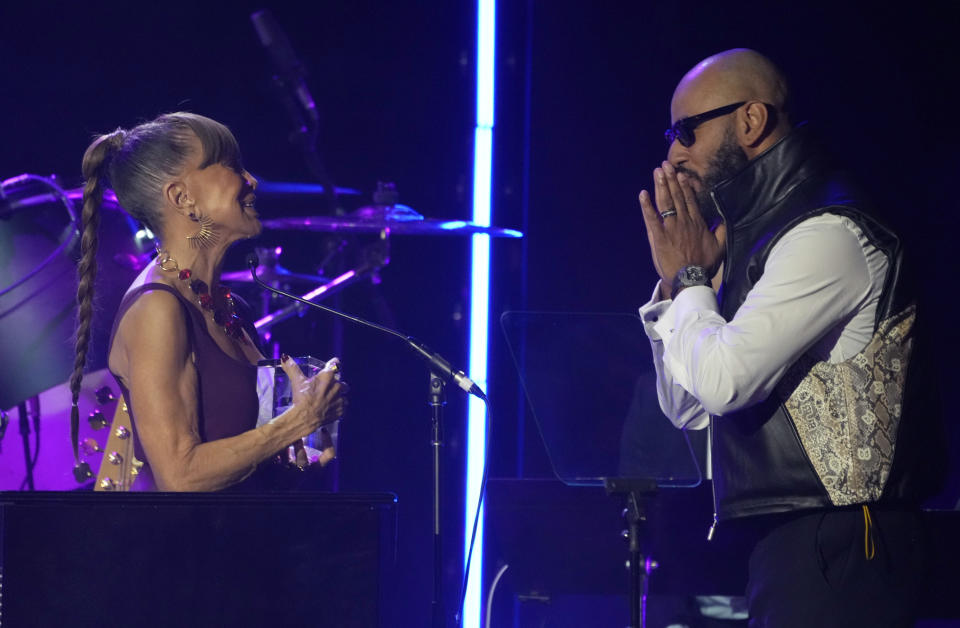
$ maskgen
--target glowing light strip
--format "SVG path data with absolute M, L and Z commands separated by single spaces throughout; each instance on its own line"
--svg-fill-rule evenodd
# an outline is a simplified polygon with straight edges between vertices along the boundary
M 351 270 L 333 279 L 329 282 L 321 286 L 306 294 L 300 297 L 305 300 L 310 301 L 334 288 L 354 278 L 358 272 Z M 297 302 L 276 312 L 270 314 L 256 321 L 254 325 L 256 329 L 260 329 L 279 318 L 281 318 L 291 315 L 298 307 L 309 307 L 304 304 Z
M 496 0 L 477 0 L 477 54 L 476 119 L 473 185 L 473 223 L 483 226 L 490 226 L 492 210 L 491 202 L 494 112 Z M 482 389 L 487 390 L 487 361 L 490 281 L 490 236 L 475 233 L 472 238 L 469 367 L 469 375 Z M 471 396 L 468 403 L 467 432 L 467 448 L 464 526 L 464 561 L 469 548 L 471 531 L 479 497 L 486 445 L 485 405 L 478 399 Z M 483 527 L 484 518 L 482 510 L 479 519 L 464 606 L 462 627 L 467 628 L 480 628 L 482 603 Z

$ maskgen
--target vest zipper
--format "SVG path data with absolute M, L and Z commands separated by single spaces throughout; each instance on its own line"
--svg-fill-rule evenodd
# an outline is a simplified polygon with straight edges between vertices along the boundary
M 713 540 L 719 521 L 715 482 L 712 463 L 714 444 L 714 416 L 711 415 L 708 427 L 709 431 L 708 467 L 710 471 L 710 475 L 713 509 L 713 518 L 706 537 L 708 542 Z M 723 269 L 721 284 L 721 290 L 728 282 L 728 276 L 732 265 L 727 263 L 729 254 L 732 250 L 733 230 L 732 226 L 725 215 L 724 209 L 714 189 L 709 192 L 719 215 L 724 224 L 732 227 L 726 234 L 724 261 L 722 265 Z

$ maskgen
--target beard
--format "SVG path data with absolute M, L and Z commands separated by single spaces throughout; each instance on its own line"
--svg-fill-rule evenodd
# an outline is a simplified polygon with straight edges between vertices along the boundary
M 727 128 L 721 145 L 709 161 L 705 174 L 701 176 L 681 166 L 677 167 L 677 170 L 698 181 L 699 185 L 694 187 L 695 195 L 701 215 L 708 226 L 712 229 L 721 221 L 721 217 L 710 194 L 711 190 L 723 181 L 730 178 L 744 168 L 750 162 L 743 149 L 739 146 L 732 124 Z

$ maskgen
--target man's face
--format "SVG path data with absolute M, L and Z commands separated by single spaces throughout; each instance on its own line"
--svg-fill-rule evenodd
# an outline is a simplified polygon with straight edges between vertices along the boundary
M 721 218 L 710 195 L 710 191 L 721 182 L 731 177 L 746 166 L 749 159 L 738 142 L 732 121 L 728 121 L 719 143 L 712 154 L 704 155 L 705 164 L 700 171 L 694 170 L 693 164 L 688 160 L 673 164 L 677 171 L 687 175 L 695 192 L 699 209 L 707 225 L 713 228 L 718 224 Z M 696 142 L 693 146 L 684 150 L 689 151 L 696 146 Z M 671 153 L 675 152 L 671 146 Z
M 711 189 L 743 168 L 750 161 L 738 141 L 737 124 L 742 108 L 702 121 L 693 130 L 693 143 L 688 147 L 675 140 L 670 144 L 667 159 L 677 171 L 686 174 L 696 195 L 700 211 L 708 225 L 712 228 L 717 224 L 720 218 L 710 195 Z M 678 85 L 671 101 L 671 123 L 675 124 L 679 120 L 695 116 L 743 101 L 744 93 L 740 90 L 723 75 L 708 69 L 689 74 Z

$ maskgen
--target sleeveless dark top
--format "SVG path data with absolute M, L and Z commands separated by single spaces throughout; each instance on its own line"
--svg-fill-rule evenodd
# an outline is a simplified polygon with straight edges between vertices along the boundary
M 255 428 L 259 411 L 259 404 L 256 387 L 257 369 L 255 365 L 235 359 L 224 352 L 210 335 L 203 313 L 172 287 L 159 283 L 147 283 L 132 290 L 125 295 L 119 307 L 110 336 L 110 350 L 120 321 L 136 299 L 148 290 L 159 290 L 171 293 L 180 301 L 186 315 L 189 346 L 193 352 L 198 381 L 199 406 L 197 410 L 199 434 L 202 442 L 230 437 Z M 134 490 L 154 481 L 138 436 L 128 390 L 118 376 L 113 373 L 129 410 L 133 429 L 135 456 L 146 464 L 140 474 L 147 476 L 134 484 Z M 248 324 L 247 329 L 253 339 L 257 338 L 256 331 Z

